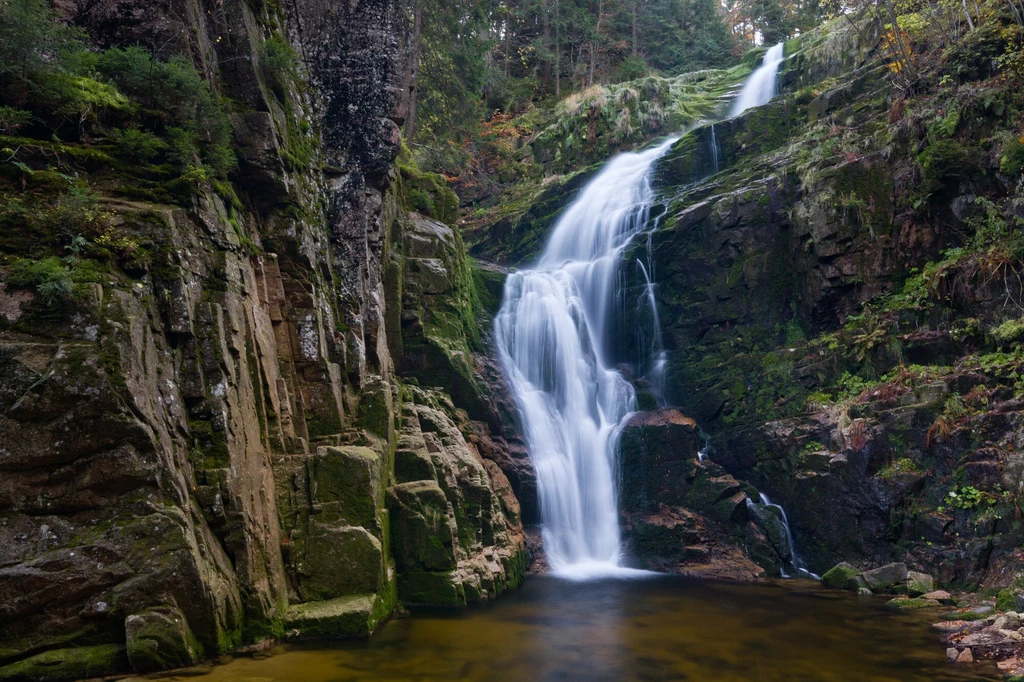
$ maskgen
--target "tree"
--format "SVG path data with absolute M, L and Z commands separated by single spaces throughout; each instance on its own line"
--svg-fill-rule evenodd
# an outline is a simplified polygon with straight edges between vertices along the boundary
M 32 90 L 41 88 L 51 84 L 48 76 L 73 65 L 74 60 L 84 49 L 80 40 L 81 34 L 78 30 L 66 27 L 59 21 L 57 15 L 44 0 L 1 0 L 0 6 L 0 84 L 8 83 L 10 88 L 9 95 L 14 106 L 23 106 Z

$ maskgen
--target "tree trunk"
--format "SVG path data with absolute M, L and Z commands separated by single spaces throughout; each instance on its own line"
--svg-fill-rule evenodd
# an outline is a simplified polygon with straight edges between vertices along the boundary
M 414 11 L 414 21 L 412 43 L 412 48 L 410 52 L 409 83 L 409 105 L 406 123 L 406 138 L 411 145 L 413 139 L 415 128 L 416 107 L 418 91 L 418 78 L 420 54 L 420 43 L 422 32 L 422 8 L 423 0 L 416 0 Z
M 560 76 L 561 72 L 560 65 L 561 48 L 560 39 L 560 9 L 559 0 L 554 0 L 555 8 L 555 91 L 556 97 L 560 96 Z
M 969 30 L 973 31 L 975 27 L 967 6 L 966 0 L 962 0 L 963 10 L 965 14 L 969 28 Z
M 547 90 L 550 86 L 552 65 L 551 64 L 551 53 L 552 47 L 550 23 L 550 0 L 544 0 L 542 8 L 542 20 L 543 44 L 544 48 L 548 53 L 542 64 L 541 71 L 541 81 L 544 89 Z
M 632 7 L 632 55 L 635 56 L 638 54 L 637 27 L 637 20 L 638 0 L 633 0 Z
M 505 26 L 505 34 L 504 38 L 505 48 L 505 54 L 504 75 L 507 79 L 509 75 L 510 49 L 511 39 L 510 11 L 508 5 L 506 5 Z
M 593 86 L 596 64 L 597 46 L 597 42 L 600 38 L 600 31 L 603 6 L 603 0 L 598 0 L 598 6 L 597 21 L 595 29 L 595 35 L 590 44 L 590 62 L 588 82 L 587 83 L 588 87 Z

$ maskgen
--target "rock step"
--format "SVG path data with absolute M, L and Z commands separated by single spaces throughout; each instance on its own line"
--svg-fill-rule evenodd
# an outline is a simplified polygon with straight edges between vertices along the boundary
M 376 594 L 363 594 L 342 597 L 330 600 L 290 605 L 284 620 L 287 638 L 325 638 L 366 637 L 374 630 L 380 619 L 375 613 Z

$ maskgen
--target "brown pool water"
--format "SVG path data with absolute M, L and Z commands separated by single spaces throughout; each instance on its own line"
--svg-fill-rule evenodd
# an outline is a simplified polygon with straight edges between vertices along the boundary
M 169 678 L 202 682 L 269 682 L 428 681 L 443 680 L 533 682 L 583 680 L 800 682 L 805 681 L 873 681 L 928 682 L 1002 679 L 993 665 L 954 666 L 947 663 L 936 632 L 928 627 L 935 617 L 922 612 L 896 613 L 884 607 L 884 600 L 822 589 L 815 583 L 794 580 L 752 585 L 665 577 L 636 580 L 609 580 L 575 583 L 548 577 L 530 577 L 522 589 L 487 607 L 454 613 L 420 612 L 388 622 L 371 640 L 356 642 L 322 642 L 283 646 L 257 657 L 237 657 L 202 674 Z

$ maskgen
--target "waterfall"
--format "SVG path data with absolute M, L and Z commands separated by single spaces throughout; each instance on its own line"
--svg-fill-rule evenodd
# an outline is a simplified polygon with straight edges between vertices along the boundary
M 760 67 L 753 72 L 744 85 L 732 106 L 729 116 L 733 117 L 752 107 L 760 106 L 770 101 L 776 95 L 776 79 L 780 65 L 784 58 L 784 43 L 779 43 L 768 50 Z
M 622 252 L 632 237 L 646 225 L 654 195 L 650 177 L 653 165 L 678 137 L 647 150 L 615 156 L 561 215 L 536 266 L 512 273 L 506 281 L 503 302 L 495 322 L 495 340 L 504 369 L 520 410 L 526 443 L 537 474 L 544 545 L 549 564 L 557 575 L 576 577 L 627 572 L 619 567 L 620 543 L 616 490 L 618 437 L 624 419 L 637 407 L 633 386 L 614 369 L 605 347 L 622 329 L 615 329 L 615 307 L 622 298 L 618 282 Z

